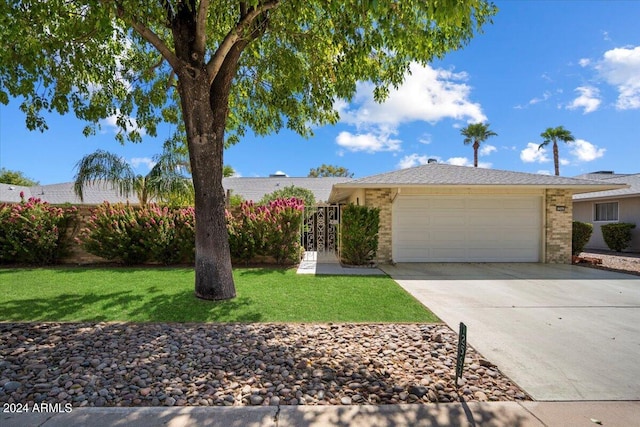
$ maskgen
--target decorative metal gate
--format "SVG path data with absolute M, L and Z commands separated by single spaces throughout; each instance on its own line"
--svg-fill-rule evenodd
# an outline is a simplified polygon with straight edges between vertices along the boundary
M 305 208 L 302 233 L 302 244 L 308 256 L 315 256 L 318 261 L 334 261 L 338 258 L 339 242 L 339 234 L 340 210 L 338 205 L 318 205 L 313 207 Z

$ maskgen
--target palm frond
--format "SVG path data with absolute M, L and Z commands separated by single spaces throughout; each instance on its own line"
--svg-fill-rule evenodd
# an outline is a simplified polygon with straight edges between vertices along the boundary
M 75 168 L 77 172 L 75 176 L 74 191 L 79 198 L 83 201 L 83 190 L 86 185 L 100 182 L 105 183 L 109 183 L 118 189 L 119 194 L 127 197 L 133 192 L 136 176 L 130 165 L 122 158 L 112 153 L 102 150 L 99 150 L 84 157 L 76 164 Z

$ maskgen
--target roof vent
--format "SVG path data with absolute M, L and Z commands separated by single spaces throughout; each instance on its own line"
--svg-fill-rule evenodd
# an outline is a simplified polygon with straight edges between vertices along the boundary
M 271 177 L 288 177 L 288 176 L 285 172 L 281 171 L 276 171 L 275 173 L 268 175 Z
M 614 171 L 595 171 L 597 172 L 592 172 L 592 174 L 596 174 L 609 175 L 613 175 L 614 173 Z
M 433 164 L 437 163 L 437 159 L 433 158 L 429 158 L 427 163 L 429 164 Z

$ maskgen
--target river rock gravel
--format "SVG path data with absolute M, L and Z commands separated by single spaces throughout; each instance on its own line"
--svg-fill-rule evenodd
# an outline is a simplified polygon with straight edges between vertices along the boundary
M 260 405 L 327 405 L 425 403 L 436 402 L 529 400 L 528 396 L 494 366 L 468 346 L 464 374 L 457 388 L 455 382 L 457 334 L 445 325 L 439 324 L 182 324 L 118 323 L 0 323 L 0 402 L 27 404 L 71 403 L 73 407 L 92 406 L 219 406 Z

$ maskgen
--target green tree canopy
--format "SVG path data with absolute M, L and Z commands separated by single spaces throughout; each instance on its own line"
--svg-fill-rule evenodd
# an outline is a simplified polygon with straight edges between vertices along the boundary
M 0 168 L 0 183 L 23 186 L 28 186 L 26 187 L 37 185 L 40 183 L 31 179 L 25 176 L 23 172 L 17 171 L 9 170 L 5 168 Z
M 338 115 L 334 108 L 336 99 L 351 100 L 359 80 L 375 83 L 375 100 L 383 100 L 390 86 L 399 86 L 413 61 L 423 65 L 467 44 L 498 11 L 488 0 L 406 0 L 389 3 L 375 0 L 323 1 L 315 0 L 117 0 L 51 1 L 27 0 L 0 3 L 0 102 L 7 104 L 10 97 L 20 98 L 28 129 L 43 130 L 47 127 L 43 112 L 54 111 L 63 114 L 71 111 L 88 123 L 85 134 L 96 133 L 102 119 L 114 116 L 119 127 L 118 140 L 141 141 L 141 130 L 154 137 L 161 121 L 176 123 L 175 129 L 187 142 L 195 193 L 196 221 L 195 296 L 207 299 L 227 299 L 235 296 L 224 211 L 223 158 L 224 145 L 237 142 L 249 129 L 262 136 L 286 127 L 303 135 L 310 135 L 314 126 L 337 122 Z
M 311 190 L 293 185 L 291 185 L 275 191 L 271 193 L 265 195 L 259 202 L 259 204 L 267 204 L 271 201 L 281 198 L 297 198 L 303 200 L 305 207 L 313 206 L 316 204 L 315 195 Z
M 312 168 L 309 173 L 307 177 L 346 177 L 351 178 L 355 175 L 350 172 L 347 168 L 338 166 L 323 164 L 316 168 Z

